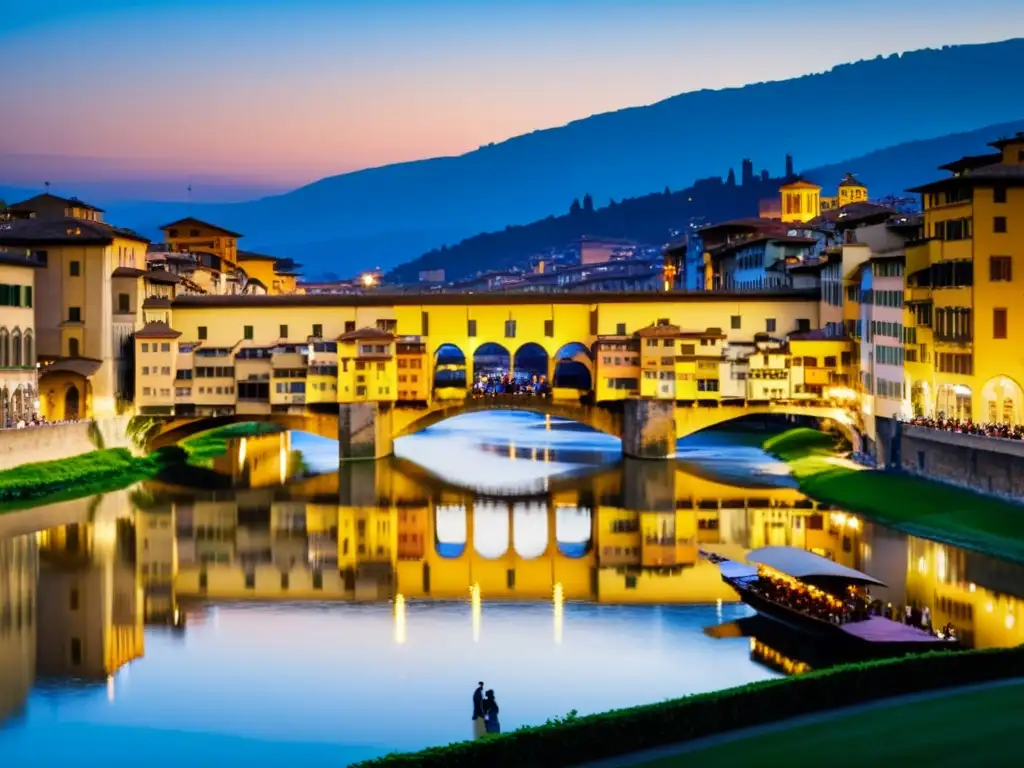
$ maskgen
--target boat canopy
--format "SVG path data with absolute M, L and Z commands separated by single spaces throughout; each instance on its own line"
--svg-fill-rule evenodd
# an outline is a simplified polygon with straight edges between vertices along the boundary
M 747 554 L 746 558 L 748 562 L 766 566 L 800 581 L 817 585 L 841 583 L 859 585 L 871 585 L 886 586 L 884 583 L 864 573 L 847 567 L 803 549 L 783 546 L 770 546 L 754 550 Z

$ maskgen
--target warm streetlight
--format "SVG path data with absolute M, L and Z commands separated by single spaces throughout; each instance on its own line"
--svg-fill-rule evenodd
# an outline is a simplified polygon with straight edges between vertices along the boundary
M 376 277 L 371 273 L 364 273 L 361 279 L 364 287 L 373 287 L 376 283 Z

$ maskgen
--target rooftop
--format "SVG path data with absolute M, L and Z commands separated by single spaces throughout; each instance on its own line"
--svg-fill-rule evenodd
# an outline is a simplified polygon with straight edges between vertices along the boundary
M 158 338 L 175 339 L 179 338 L 182 334 L 170 327 L 167 323 L 161 322 L 152 322 L 146 324 L 144 327 L 135 333 L 135 337 L 144 339 L 151 338 Z
M 338 341 L 350 341 L 369 340 L 390 341 L 395 338 L 393 334 L 376 328 L 367 327 L 354 330 L 346 333 L 338 337 Z
M 148 244 L 150 240 L 130 230 L 120 229 L 101 222 L 91 221 L 70 217 L 51 219 L 26 219 L 7 222 L 0 224 L 0 245 L 40 245 L 51 244 L 58 245 L 72 243 L 94 245 L 110 245 L 116 238 L 127 239 Z
M 908 189 L 907 192 L 920 193 L 925 193 L 960 187 L 980 185 L 1024 186 L 1024 165 L 997 163 L 966 170 L 959 175 L 946 178 Z
M 9 206 L 9 209 L 16 212 L 34 212 L 36 206 L 42 203 L 51 203 L 62 204 L 66 207 L 73 207 L 100 213 L 104 213 L 103 209 L 97 207 L 84 202 L 74 197 L 69 198 L 65 198 L 48 193 L 42 193 Z
M 239 238 L 243 237 L 243 235 L 224 228 L 193 217 L 184 217 L 159 227 L 160 231 L 165 231 L 171 228 L 193 225 L 199 227 L 214 230 L 230 237 Z

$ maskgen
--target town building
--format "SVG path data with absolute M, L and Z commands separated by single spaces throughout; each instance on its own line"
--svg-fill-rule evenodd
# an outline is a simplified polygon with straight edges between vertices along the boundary
M 15 426 L 21 422 L 26 422 L 39 415 L 37 357 L 36 353 L 37 335 L 35 317 L 38 294 L 36 290 L 36 277 L 41 265 L 24 252 L 9 253 L 0 251 L 0 428 Z

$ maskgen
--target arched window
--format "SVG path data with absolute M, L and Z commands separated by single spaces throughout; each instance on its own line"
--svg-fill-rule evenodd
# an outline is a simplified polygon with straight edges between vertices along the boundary
M 79 343 L 78 339 L 74 338 L 69 338 L 68 343 L 68 353 L 69 357 L 79 357 Z
M 35 365 L 36 361 L 34 349 L 34 341 L 32 331 L 26 331 L 24 337 L 24 364 L 30 367 Z
M 15 329 L 12 334 L 11 339 L 11 364 L 15 367 L 20 367 L 22 364 L 22 342 L 20 330 Z
M 9 367 L 10 363 L 9 336 L 8 332 L 6 328 L 0 328 L 0 368 L 4 368 Z

